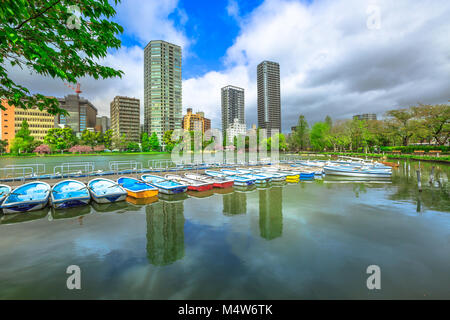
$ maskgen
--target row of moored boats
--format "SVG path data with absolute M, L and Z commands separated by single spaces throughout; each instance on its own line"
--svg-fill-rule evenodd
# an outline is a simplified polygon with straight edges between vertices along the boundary
M 124 200 L 128 197 L 136 199 L 151 198 L 156 196 L 160 193 L 170 195 L 183 193 L 188 190 L 197 191 L 205 191 L 214 188 L 261 186 L 265 186 L 272 183 L 296 183 L 302 180 L 309 180 L 323 174 L 364 177 L 390 177 L 392 173 L 391 168 L 378 163 L 370 163 L 353 161 L 308 161 L 282 166 L 271 166 L 256 168 L 238 168 L 214 170 L 205 170 L 204 173 L 167 174 L 163 177 L 155 175 L 145 174 L 139 179 L 128 177 L 121 177 L 116 181 L 104 178 L 96 178 L 91 180 L 86 184 L 77 180 L 64 180 L 57 183 L 52 187 L 46 182 L 38 181 L 27 183 L 14 189 L 6 185 L 0 185 L 0 202 L 3 213 L 9 213 L 24 212 L 42 209 L 49 204 L 56 209 L 62 209 L 86 205 L 92 200 L 98 203 L 111 203 Z

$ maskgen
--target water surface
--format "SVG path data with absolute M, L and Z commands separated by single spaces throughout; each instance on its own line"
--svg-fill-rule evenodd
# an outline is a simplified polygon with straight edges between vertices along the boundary
M 153 199 L 147 204 L 122 203 L 106 205 L 93 205 L 81 208 L 59 211 L 44 210 L 32 213 L 2 216 L 0 226 L 0 299 L 272 299 L 392 299 L 439 299 L 450 299 L 450 203 L 448 182 L 449 166 L 435 164 L 435 181 L 428 183 L 431 164 L 421 164 L 423 191 L 418 193 L 415 172 L 419 163 L 402 163 L 390 181 L 359 181 L 327 178 L 310 182 L 244 191 L 234 189 L 209 191 L 205 193 L 190 192 L 182 198 Z M 80 266 L 82 273 L 82 290 L 66 289 L 66 268 L 72 264 Z M 369 291 L 366 286 L 366 267 L 374 264 L 381 267 L 381 291 Z

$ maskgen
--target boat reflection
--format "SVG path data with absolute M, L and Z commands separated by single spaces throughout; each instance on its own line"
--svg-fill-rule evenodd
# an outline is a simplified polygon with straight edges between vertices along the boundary
M 214 188 L 212 189 L 215 194 L 229 194 L 235 192 L 235 191 L 233 187 L 228 187 L 230 188 Z
M 162 266 L 171 264 L 184 257 L 184 224 L 185 220 L 183 212 L 184 206 L 182 201 L 176 202 L 159 201 L 146 207 L 147 237 L 147 256 L 150 263 L 157 266 Z
M 154 197 L 141 198 L 127 197 L 125 201 L 135 205 L 144 205 L 151 204 L 158 201 L 159 200 L 158 196 L 152 196 Z
M 129 205 L 126 201 L 121 201 L 117 202 L 100 204 L 95 202 L 96 201 L 92 201 L 91 204 L 95 212 L 103 213 L 106 212 L 122 212 L 127 209 Z
M 0 220 L 0 224 L 13 224 L 26 222 L 40 219 L 44 218 L 48 215 L 49 209 L 48 207 L 44 208 L 44 209 L 36 211 L 32 211 L 24 213 L 20 213 L 12 214 L 2 215 Z
M 242 193 L 250 193 L 256 191 L 257 189 L 256 185 L 251 185 L 249 186 L 234 186 L 233 188 L 235 192 Z
M 61 209 L 56 210 L 52 208 L 50 212 L 49 220 L 68 219 L 82 216 L 90 213 L 91 211 L 91 206 L 87 206 L 77 207 L 73 208 Z
M 282 208 L 282 192 L 283 188 L 275 186 L 269 189 L 259 190 L 259 220 L 260 234 L 263 239 L 271 240 L 282 236 L 283 223 Z
M 247 196 L 246 193 L 240 192 L 236 192 L 235 190 L 235 192 L 228 194 L 223 195 L 222 200 L 223 198 L 223 212 L 222 210 L 223 215 L 228 216 L 232 216 L 242 214 L 246 214 L 247 210 L 247 206 L 246 204 L 247 200 Z
M 188 190 L 186 193 L 190 196 L 196 198 L 206 198 L 212 196 L 214 193 L 213 189 L 209 189 L 211 190 L 201 191 Z
M 188 194 L 185 192 L 181 193 L 175 194 L 172 195 L 160 193 L 158 195 L 159 200 L 165 201 L 168 202 L 181 202 L 189 198 Z

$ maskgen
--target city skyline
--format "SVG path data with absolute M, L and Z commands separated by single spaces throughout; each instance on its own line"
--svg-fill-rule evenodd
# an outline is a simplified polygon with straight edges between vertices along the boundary
M 401 0 L 394 3 L 380 0 L 376 4 L 380 10 L 380 28 L 369 25 L 368 3 L 354 0 L 344 0 L 332 2 L 308 1 L 217 1 L 213 2 L 171 1 L 164 5 L 156 1 L 129 1 L 118 4 L 116 21 L 125 28 L 121 36 L 122 48 L 110 51 L 104 62 L 125 72 L 122 79 L 97 80 L 90 78 L 79 79 L 83 89 L 83 95 L 97 107 L 99 116 L 108 114 L 109 103 L 115 95 L 133 96 L 144 102 L 143 73 L 144 46 L 152 39 L 163 39 L 181 46 L 183 50 L 183 98 L 182 113 L 186 112 L 186 107 L 201 108 L 211 120 L 213 127 L 220 127 L 221 111 L 219 89 L 229 83 L 246 89 L 246 126 L 256 123 L 256 65 L 264 60 L 277 61 L 281 66 L 282 132 L 288 132 L 290 127 L 295 125 L 299 114 L 304 114 L 309 122 L 322 121 L 327 114 L 334 119 L 347 119 L 356 114 L 373 113 L 381 116 L 386 110 L 425 103 L 447 103 L 450 89 L 448 81 L 449 67 L 445 37 L 449 22 L 442 19 L 450 10 L 450 3 L 443 1 L 436 1 L 428 5 Z M 59 98 L 71 93 L 61 81 L 52 78 L 33 75 L 25 68 L 8 67 L 13 77 L 34 91 Z M 340 12 L 340 20 L 332 19 L 334 12 Z M 196 10 L 200 4 L 205 10 Z

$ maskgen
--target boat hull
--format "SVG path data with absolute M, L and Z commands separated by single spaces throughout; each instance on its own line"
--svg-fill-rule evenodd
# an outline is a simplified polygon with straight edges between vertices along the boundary
M 197 186 L 193 185 L 189 185 L 187 190 L 194 191 L 198 191 L 198 192 L 210 190 L 213 188 L 213 184 L 206 184 L 204 185 Z
M 113 194 L 98 196 L 94 194 L 96 193 L 91 192 L 92 200 L 93 198 L 94 202 L 101 204 L 112 203 L 116 202 L 123 201 L 126 199 L 127 195 L 127 193 L 121 194 Z
M 16 213 L 33 211 L 40 210 L 46 207 L 48 203 L 48 198 L 44 201 L 30 201 L 18 203 L 10 205 L 4 205 L 2 206 L 3 210 L 3 213 L 8 214 Z
M 90 201 L 90 197 L 84 197 L 82 198 L 77 198 L 67 199 L 56 201 L 52 201 L 52 207 L 56 209 L 64 209 L 88 205 Z
M 218 188 L 229 188 L 233 186 L 234 185 L 234 181 L 228 181 L 226 182 L 215 182 L 213 183 L 213 187 Z
M 150 198 L 158 195 L 158 190 L 156 189 L 154 190 L 136 191 L 126 190 L 129 197 L 131 197 L 137 199 Z
M 158 189 L 160 193 L 168 195 L 172 195 L 186 192 L 187 190 L 187 186 L 183 186 L 174 188 L 163 188 L 156 185 L 153 185 Z

